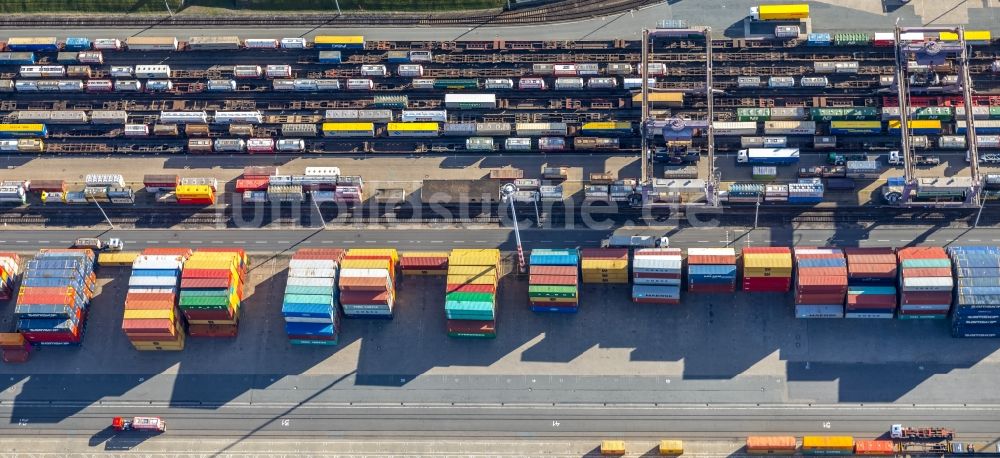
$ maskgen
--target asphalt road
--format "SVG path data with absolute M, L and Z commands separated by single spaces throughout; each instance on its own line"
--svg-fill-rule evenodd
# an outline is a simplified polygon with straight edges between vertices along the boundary
M 226 33 L 246 37 L 308 37 L 325 34 L 362 34 L 373 40 L 482 40 L 505 39 L 532 40 L 561 39 L 639 39 L 642 28 L 654 28 L 658 21 L 665 19 L 682 19 L 693 25 L 708 25 L 719 36 L 742 37 L 744 20 L 750 7 L 760 2 L 754 0 L 674 0 L 633 12 L 628 12 L 582 21 L 534 26 L 494 27 L 487 24 L 477 27 L 391 28 L 327 28 L 320 24 L 315 27 L 287 28 L 227 28 Z M 892 9 L 886 13 L 879 2 L 868 0 L 841 0 L 834 1 L 806 1 L 811 5 L 812 30 L 818 32 L 890 30 L 897 20 L 904 26 L 967 24 L 970 29 L 987 29 L 1000 32 L 1000 9 L 978 7 L 965 2 L 936 4 L 929 2 L 918 11 L 913 4 Z M 151 28 L 121 29 L 31 29 L 31 36 L 127 36 L 138 35 L 157 36 L 168 35 L 182 37 L 219 34 L 217 30 L 207 29 L 175 28 L 162 26 Z
M 119 237 L 132 250 L 153 246 L 234 246 L 260 253 L 273 253 L 305 247 L 331 246 L 342 247 L 394 247 L 402 250 L 443 249 L 458 247 L 498 247 L 505 250 L 514 250 L 516 246 L 512 229 L 482 228 L 457 229 L 451 224 L 435 228 L 422 227 L 386 229 L 375 227 L 338 228 L 326 230 L 318 229 L 142 230 L 0 230 L 0 246 L 27 252 L 45 248 L 67 246 L 78 237 Z M 955 243 L 1000 245 L 1000 228 L 969 229 L 920 226 L 825 229 L 761 228 L 756 229 L 700 227 L 673 229 L 672 225 L 657 228 L 617 229 L 616 234 L 670 235 L 672 246 L 687 247 L 703 245 L 767 245 L 901 246 L 915 244 L 944 246 Z M 597 246 L 612 230 L 596 222 L 593 229 L 523 229 L 521 234 L 524 247 L 580 247 Z

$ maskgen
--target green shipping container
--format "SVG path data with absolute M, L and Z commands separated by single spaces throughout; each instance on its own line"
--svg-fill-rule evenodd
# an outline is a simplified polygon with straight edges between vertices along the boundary
M 471 302 L 484 302 L 495 303 L 495 296 L 490 293 L 460 292 L 454 292 L 446 294 L 446 301 Z
M 208 297 L 188 296 L 186 297 L 182 295 L 179 301 L 179 308 L 204 308 L 211 309 L 228 307 L 229 302 L 228 297 Z
M 181 297 L 227 297 L 233 292 L 228 289 L 222 289 L 220 290 L 185 290 L 180 293 Z
M 290 339 L 289 343 L 293 345 L 316 345 L 333 346 L 338 345 L 340 339 L 330 340 L 316 340 L 294 339 Z
M 488 301 L 446 301 L 445 306 L 445 310 L 451 312 L 451 311 L 460 312 L 470 312 L 474 313 L 478 312 L 487 311 L 491 313 L 495 308 L 495 303 Z
M 441 90 L 446 89 L 478 89 L 478 79 L 436 79 L 433 88 Z
M 810 111 L 810 119 L 814 121 L 854 121 L 875 120 L 879 120 L 879 113 L 877 109 L 872 107 L 853 107 L 851 108 L 812 108 Z
M 290 294 L 322 295 L 332 296 L 336 293 L 334 287 L 313 286 L 309 286 L 287 285 L 284 292 L 286 296 Z
M 550 297 L 573 298 L 577 297 L 578 288 L 574 286 L 546 285 L 530 285 L 528 293 L 530 297 Z
M 762 121 L 769 121 L 771 117 L 771 112 L 769 108 L 737 108 L 737 117 L 739 122 Z
M 945 319 L 949 316 L 947 314 L 933 315 L 908 315 L 898 314 L 896 318 L 903 320 L 913 320 L 936 319 Z
M 865 33 L 838 33 L 834 35 L 834 46 L 862 46 L 871 44 L 873 41 L 872 35 Z
M 953 113 L 951 107 L 919 107 L 915 109 L 911 119 L 920 120 L 934 120 L 949 121 L 953 120 Z
M 949 259 L 906 259 L 901 262 L 901 268 L 951 268 L 951 263 Z
M 408 96 L 404 95 L 375 95 L 373 99 L 373 106 L 376 108 L 383 108 L 404 109 L 408 107 Z
M 989 119 L 1000 119 L 1000 107 L 990 107 L 989 110 Z
M 453 320 L 488 321 L 495 319 L 495 314 L 491 312 L 475 313 L 446 312 L 446 318 Z
M 449 332 L 447 336 L 454 338 L 464 338 L 487 339 L 496 339 L 496 333 L 467 333 Z

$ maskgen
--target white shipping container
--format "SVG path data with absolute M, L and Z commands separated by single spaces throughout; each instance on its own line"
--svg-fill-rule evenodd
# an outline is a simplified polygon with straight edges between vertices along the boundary
M 281 48 L 286 49 L 305 49 L 307 45 L 306 39 L 302 38 L 282 38 L 280 41 Z
M 335 260 L 311 259 L 293 259 L 289 261 L 289 268 L 292 269 L 298 268 L 309 269 L 333 269 L 337 268 L 338 264 Z
M 122 50 L 122 43 L 119 39 L 111 38 L 110 39 L 104 38 L 100 38 L 93 41 L 93 45 L 94 49 L 99 50 Z
M 399 76 L 404 77 L 418 77 L 423 76 L 424 70 L 422 65 L 414 64 L 402 64 L 398 66 L 397 72 Z
M 306 167 L 304 174 L 307 176 L 332 176 L 336 177 L 341 175 L 341 171 L 338 167 L 334 167 L 327 166 L 323 167 Z
M 372 90 L 374 86 L 373 80 L 368 79 L 347 79 L 347 90 Z
M 950 277 L 904 277 L 902 280 L 902 291 L 951 291 L 953 287 L 953 279 Z
M 655 278 L 637 277 L 633 277 L 632 283 L 639 285 L 651 285 L 674 286 L 679 286 L 681 283 L 681 278 Z
M 296 269 L 289 269 L 289 277 L 286 281 L 286 285 L 295 286 L 305 286 L 328 287 L 336 287 L 336 277 L 310 277 L 299 275 Z
M 124 134 L 126 137 L 149 136 L 149 126 L 144 124 L 126 124 L 124 128 Z
M 361 65 L 361 75 L 366 76 L 372 76 L 385 77 L 389 74 L 385 65 Z
M 279 42 L 275 39 L 263 39 L 249 38 L 244 40 L 244 46 L 249 49 L 275 49 L 279 47 Z
M 135 65 L 135 77 L 140 78 L 170 78 L 171 68 L 167 65 Z

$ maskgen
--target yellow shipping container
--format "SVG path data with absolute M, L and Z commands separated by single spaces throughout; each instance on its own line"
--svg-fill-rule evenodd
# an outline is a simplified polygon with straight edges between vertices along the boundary
M 673 456 L 682 455 L 684 450 L 683 445 L 683 441 L 679 440 L 661 440 L 659 447 L 659 454 L 662 456 Z
M 214 195 L 214 192 L 210 186 L 204 185 L 181 185 L 176 187 L 175 191 L 175 195 L 179 197 L 210 197 Z
M 625 278 L 583 278 L 582 282 L 586 284 L 627 284 L 629 279 Z
M 848 450 L 853 451 L 854 445 L 854 438 L 850 436 L 804 436 L 802 442 L 802 451 L 813 450 Z
M 764 4 L 759 6 L 758 13 L 759 19 L 764 21 L 775 20 L 802 19 L 809 17 L 809 4 Z
M 476 266 L 458 265 L 460 266 L 449 266 L 449 275 L 489 275 L 496 276 L 496 266 L 492 265 Z
M 743 262 L 744 268 L 792 268 L 792 259 L 790 254 L 752 254 L 743 256 Z
M 345 269 L 377 269 L 392 270 L 393 268 L 391 261 L 387 259 L 346 259 L 340 262 L 340 268 Z
M 627 274 L 629 269 L 623 268 L 609 269 L 589 268 L 584 268 L 580 270 L 585 274 Z
M 991 32 L 987 30 L 966 30 L 964 34 L 966 42 L 990 42 L 992 38 L 991 36 Z M 941 41 L 958 41 L 959 38 L 957 33 L 951 32 L 940 32 L 939 37 Z
M 353 256 L 389 256 L 392 260 L 394 264 L 398 262 L 399 254 L 396 249 L 386 248 L 377 248 L 373 249 L 349 249 L 346 254 L 348 257 Z
M 647 95 L 647 99 L 650 104 L 653 104 L 669 106 L 683 106 L 684 100 L 684 93 L 668 92 L 649 92 Z M 632 98 L 633 104 L 641 104 L 642 100 L 641 92 L 637 92 Z
M 101 253 L 98 258 L 98 265 L 103 266 L 131 266 L 140 254 L 139 252 L 110 252 L 106 253 Z
M 609 456 L 621 456 L 626 454 L 625 442 L 620 440 L 605 440 L 601 442 L 600 451 L 602 455 Z
M 176 342 L 159 342 L 155 343 L 145 342 L 131 342 L 134 348 L 139 351 L 183 351 L 185 343 L 183 339 Z
M 135 319 L 163 319 L 174 320 L 175 315 L 173 306 L 169 309 L 153 310 L 124 310 L 124 320 Z
M 933 129 L 939 132 L 942 128 L 942 122 L 939 120 L 909 120 L 908 125 L 911 130 L 916 129 Z M 888 121 L 888 128 L 891 130 L 897 130 L 901 128 L 901 119 L 893 119 Z
M 314 39 L 314 44 L 319 45 L 364 45 L 364 36 L 316 36 Z
M 495 286 L 497 283 L 495 277 L 485 276 L 478 277 L 472 276 L 457 276 L 447 275 L 447 284 L 451 285 L 458 284 L 487 285 L 491 285 Z
M 346 132 L 365 131 L 367 132 L 374 131 L 374 123 L 368 122 L 326 122 L 322 124 L 322 131 L 339 132 Z

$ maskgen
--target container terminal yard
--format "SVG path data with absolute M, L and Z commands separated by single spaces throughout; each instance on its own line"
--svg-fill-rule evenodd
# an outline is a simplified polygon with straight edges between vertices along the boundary
M 748 11 L 741 39 L 671 19 L 642 32 L 643 39 L 388 41 L 347 34 L 272 38 L 226 34 L 54 37 L 12 32 L 0 50 L 0 223 L 0 347 L 3 357 L 0 440 L 8 450 L 62 455 L 89 451 L 212 454 L 242 453 L 470 455 L 470 450 L 514 456 L 675 455 L 996 455 L 1000 428 L 998 391 L 1000 233 L 993 202 L 1000 194 L 1000 45 L 988 29 L 888 26 L 875 32 L 820 32 L 806 5 L 763 5 Z

